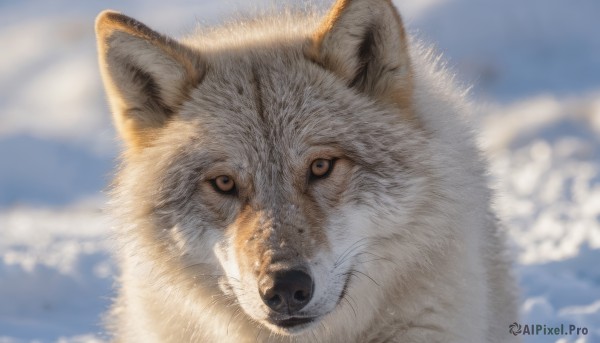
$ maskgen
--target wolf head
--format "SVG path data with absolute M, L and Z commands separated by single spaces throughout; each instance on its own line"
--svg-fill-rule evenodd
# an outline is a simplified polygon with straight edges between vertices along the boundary
M 116 184 L 117 201 L 131 223 L 126 240 L 144 242 L 125 254 L 137 254 L 163 261 L 178 277 L 190 280 L 189 287 L 177 294 L 193 305 L 193 288 L 218 289 L 244 311 L 246 317 L 282 334 L 297 334 L 317 328 L 319 321 L 338 326 L 351 316 L 370 317 L 385 299 L 385 293 L 370 290 L 390 284 L 391 269 L 407 271 L 426 260 L 428 252 L 444 239 L 443 234 L 418 229 L 421 214 L 428 211 L 433 180 L 426 135 L 414 113 L 412 101 L 413 74 L 402 21 L 390 0 L 339 0 L 320 25 L 310 25 L 310 19 L 294 24 L 273 19 L 205 33 L 194 40 L 179 42 L 155 32 L 135 20 L 115 12 L 102 12 L 96 21 L 101 71 L 118 131 L 125 142 L 124 164 Z M 224 306 L 219 297 L 212 306 Z

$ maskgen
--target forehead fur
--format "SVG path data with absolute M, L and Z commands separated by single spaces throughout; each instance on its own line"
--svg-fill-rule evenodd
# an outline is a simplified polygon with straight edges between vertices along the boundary
M 422 170 L 427 163 L 426 134 L 412 121 L 404 119 L 402 108 L 380 101 L 348 85 L 348 81 L 310 59 L 305 54 L 306 43 L 313 33 L 318 20 L 310 16 L 301 20 L 289 20 L 285 15 L 280 18 L 266 18 L 199 32 L 184 41 L 196 47 L 205 62 L 206 69 L 201 81 L 189 91 L 184 101 L 160 132 L 151 149 L 130 159 L 127 164 L 164 175 L 155 179 L 168 181 L 189 189 L 191 181 L 199 179 L 197 175 L 221 163 L 240 178 L 246 176 L 257 202 L 272 202 L 274 196 L 278 197 L 293 193 L 293 183 L 297 173 L 307 171 L 302 164 L 313 147 L 334 148 L 359 167 L 360 181 L 355 186 L 374 194 L 381 187 L 402 189 L 404 181 L 397 176 L 406 171 Z M 170 166 L 176 166 L 178 171 L 169 171 Z M 181 194 L 191 194 L 183 189 Z
M 196 128 L 188 131 L 200 141 L 212 146 L 226 150 L 240 150 L 247 156 L 253 152 L 269 153 L 286 152 L 291 158 L 302 156 L 310 146 L 335 146 L 350 154 L 363 150 L 367 159 L 372 150 L 384 148 L 393 154 L 390 144 L 399 137 L 415 136 L 413 123 L 402 120 L 402 109 L 373 100 L 368 96 L 348 86 L 346 82 L 327 70 L 307 59 L 303 52 L 304 36 L 299 36 L 294 40 L 289 39 L 274 46 L 267 46 L 265 42 L 258 40 L 241 47 L 226 46 L 206 53 L 207 70 L 202 82 L 191 92 L 174 120 Z M 176 133 L 168 128 L 164 131 L 167 136 Z
M 289 10 L 282 11 L 274 10 L 273 11 L 255 15 L 238 20 L 232 20 L 218 26 L 198 27 L 193 34 L 184 37 L 180 40 L 186 44 L 197 47 L 203 52 L 218 51 L 229 49 L 244 49 L 250 45 L 256 45 L 275 46 L 287 43 L 294 43 L 298 40 L 312 35 L 322 19 L 323 14 L 316 10 L 310 12 Z
M 210 65 L 202 83 L 190 93 L 189 98 L 173 121 L 178 123 L 165 129 L 163 138 L 181 140 L 184 132 L 197 144 L 188 145 L 189 150 L 204 151 L 209 150 L 223 160 L 236 163 L 237 167 L 257 174 L 257 179 L 270 178 L 275 175 L 260 175 L 261 171 L 282 176 L 295 169 L 312 147 L 333 147 L 357 163 L 373 167 L 377 164 L 393 161 L 397 164 L 410 157 L 405 155 L 406 149 L 422 141 L 421 135 L 411 127 L 411 123 L 403 121 L 398 109 L 375 103 L 368 97 L 350 88 L 332 74 L 304 58 L 300 47 L 290 47 L 265 51 L 249 49 L 240 54 L 225 54 Z M 249 170 L 250 166 L 257 167 L 263 163 L 269 164 L 269 169 Z

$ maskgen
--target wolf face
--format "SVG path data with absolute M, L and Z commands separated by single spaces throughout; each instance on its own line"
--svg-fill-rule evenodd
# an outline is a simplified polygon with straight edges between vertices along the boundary
M 369 296 L 370 289 L 388 284 L 389 268 L 406 272 L 448 238 L 446 233 L 414 229 L 417 218 L 430 209 L 435 180 L 426 136 L 413 112 L 411 67 L 404 30 L 396 10 L 388 0 L 339 1 L 321 25 L 282 30 L 297 32 L 263 40 L 251 27 L 228 38 L 219 32 L 208 33 L 195 41 L 178 42 L 157 33 L 137 21 L 115 12 L 103 12 L 97 22 L 101 69 L 117 127 L 125 143 L 124 163 L 114 189 L 118 205 L 129 223 L 128 240 L 146 243 L 128 246 L 130 254 L 157 261 L 151 270 L 174 269 L 188 285 L 163 278 L 158 271 L 153 277 L 169 287 L 190 306 L 194 307 L 195 287 L 215 293 L 213 306 L 240 307 L 249 319 L 284 335 L 299 334 L 350 316 L 369 317 L 384 299 Z M 372 247 L 387 244 L 392 238 L 396 245 L 381 256 L 372 252 Z

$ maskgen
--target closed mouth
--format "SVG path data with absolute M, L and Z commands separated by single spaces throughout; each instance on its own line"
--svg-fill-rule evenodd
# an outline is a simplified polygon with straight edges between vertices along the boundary
M 307 324 L 313 322 L 315 318 L 313 317 L 292 317 L 287 319 L 281 320 L 271 320 L 272 323 L 280 327 L 285 328 L 293 328 Z

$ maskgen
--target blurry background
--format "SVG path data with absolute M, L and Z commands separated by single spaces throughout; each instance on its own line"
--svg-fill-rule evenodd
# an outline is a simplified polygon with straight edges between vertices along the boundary
M 491 162 L 494 180 L 499 192 L 497 206 L 507 226 L 516 273 L 522 290 L 521 323 L 554 325 L 573 324 L 589 328 L 588 336 L 526 337 L 526 342 L 600 342 L 600 123 L 600 0 L 397 0 L 408 30 L 438 47 L 463 83 L 474 85 L 472 93 L 480 109 L 473 120 Z M 4 1 L 0 1 L 0 342 L 89 342 L 104 341 L 99 318 L 110 302 L 115 267 L 108 257 L 110 222 L 102 212 L 106 196 L 102 191 L 111 178 L 118 147 L 97 69 L 93 22 L 96 14 L 107 7 L 122 11 L 169 35 L 180 36 L 192 31 L 197 24 L 210 25 L 273 1 L 245 2 L 241 0 L 153 1 Z

